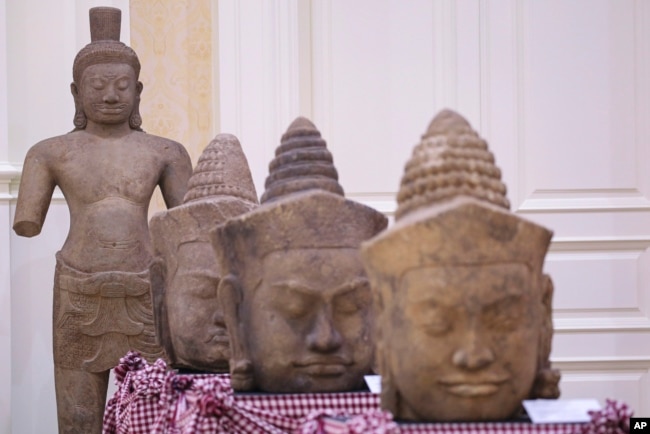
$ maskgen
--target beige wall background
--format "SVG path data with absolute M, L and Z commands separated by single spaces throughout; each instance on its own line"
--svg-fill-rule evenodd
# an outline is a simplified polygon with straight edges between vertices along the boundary
M 504 176 L 513 210 L 554 230 L 555 236 L 545 267 L 555 280 L 554 316 L 556 332 L 552 360 L 563 373 L 563 397 L 617 398 L 628 402 L 640 416 L 650 415 L 650 132 L 650 4 L 641 0 L 165 0 L 0 0 L 0 366 L 0 433 L 52 433 L 56 424 L 51 354 L 51 319 L 54 254 L 65 241 L 69 220 L 64 198 L 56 191 L 41 235 L 32 239 L 16 237 L 10 229 L 23 157 L 36 141 L 72 130 L 73 103 L 69 91 L 72 61 L 77 51 L 89 41 L 87 10 L 94 5 L 115 5 L 123 10 L 122 40 L 134 47 L 141 59 L 144 88 L 141 111 L 146 131 L 183 142 L 195 164 L 201 151 L 218 131 L 237 134 L 248 158 L 259 195 L 262 191 L 268 164 L 283 132 L 297 115 L 310 116 L 327 140 L 347 195 L 392 216 L 401 170 L 432 116 L 446 106 L 461 112 L 489 143 Z M 163 208 L 156 197 L 150 211 Z
M 132 0 L 130 6 L 131 46 L 138 54 L 142 65 L 141 80 L 145 85 L 141 106 L 144 131 L 173 139 L 185 145 L 195 165 L 203 149 L 212 138 L 215 130 L 213 124 L 213 47 L 212 8 L 218 4 L 210 0 L 170 1 Z M 164 209 L 164 203 L 158 191 L 152 203 L 151 212 Z

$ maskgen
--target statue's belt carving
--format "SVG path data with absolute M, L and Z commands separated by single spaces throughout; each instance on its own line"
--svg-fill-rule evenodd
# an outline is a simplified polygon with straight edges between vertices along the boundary
M 98 372 L 112 368 L 127 351 L 136 349 L 149 359 L 162 356 L 162 351 L 155 341 L 152 306 L 150 292 L 149 270 L 138 272 L 127 272 L 113 271 L 93 273 L 86 273 L 75 269 L 64 263 L 58 253 L 54 290 L 54 319 L 55 363 L 62 367 Z
M 58 284 L 60 289 L 79 294 L 90 295 L 100 295 L 101 297 L 116 298 L 123 298 L 129 296 L 136 297 L 148 293 L 150 286 L 148 278 L 150 272 L 147 271 L 138 273 L 114 272 L 103 272 L 94 274 L 87 277 L 81 277 L 66 275 L 58 275 Z

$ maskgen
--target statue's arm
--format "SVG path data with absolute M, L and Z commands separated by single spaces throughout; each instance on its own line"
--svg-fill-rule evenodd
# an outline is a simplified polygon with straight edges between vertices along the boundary
M 19 191 L 14 219 L 13 229 L 19 236 L 31 237 L 40 234 L 56 183 L 48 164 L 48 159 L 44 147 L 39 144 L 30 149 L 25 159 L 19 187 Z
M 167 150 L 166 166 L 163 171 L 159 184 L 165 203 L 167 208 L 172 208 L 181 204 L 187 191 L 187 184 L 192 172 L 192 164 L 189 155 L 183 146 L 175 141 Z

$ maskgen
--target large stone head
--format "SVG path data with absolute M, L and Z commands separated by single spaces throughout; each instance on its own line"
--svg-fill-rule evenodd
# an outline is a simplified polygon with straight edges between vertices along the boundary
M 533 397 L 557 398 L 559 375 L 550 369 L 549 357 L 552 334 L 551 311 L 552 283 L 542 270 L 552 233 L 543 227 L 527 221 L 510 212 L 499 170 L 487 145 L 458 114 L 447 110 L 440 113 L 432 122 L 407 164 L 398 199 L 396 222 L 391 228 L 363 245 L 362 256 L 373 290 L 377 313 L 377 361 L 382 379 L 382 406 L 401 419 L 428 421 L 462 421 L 507 419 L 519 411 L 522 400 Z
M 306 119 L 298 118 L 286 132 L 272 162 L 261 205 L 253 211 L 226 222 L 213 232 L 213 242 L 223 273 L 219 293 L 231 339 L 231 382 L 235 390 L 260 390 L 274 392 L 316 392 L 353 390 L 363 387 L 363 376 L 371 370 L 373 352 L 370 311 L 370 290 L 358 249 L 361 242 L 375 235 L 386 226 L 386 218 L 377 211 L 344 198 L 330 154 L 314 125 Z
M 165 349 L 172 367 L 227 373 L 230 356 L 229 341 L 217 292 L 222 274 L 210 241 L 209 230 L 229 219 L 254 209 L 257 205 L 257 196 L 246 158 L 236 137 L 228 134 L 219 134 L 204 150 L 188 183 L 188 191 L 182 205 L 156 214 L 151 219 L 150 228 L 155 254 L 158 260 L 153 273 L 152 283 L 156 329 L 161 344 Z
M 140 63 L 134 50 L 119 41 L 121 26 L 121 10 L 110 7 L 96 7 L 89 10 L 91 42 L 79 51 L 73 63 L 73 80 L 71 88 L 75 103 L 75 115 L 74 120 L 75 130 L 85 129 L 88 120 L 103 124 L 114 124 L 128 121 L 132 129 L 139 130 L 142 122 L 139 112 L 139 103 L 143 85 L 138 80 L 140 69 Z

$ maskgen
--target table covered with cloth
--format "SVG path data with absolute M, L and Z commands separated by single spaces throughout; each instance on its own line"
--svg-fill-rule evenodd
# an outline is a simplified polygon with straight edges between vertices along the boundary
M 149 365 L 137 352 L 129 352 L 114 370 L 118 388 L 107 404 L 104 419 L 103 434 L 196 434 L 201 433 L 288 434 L 409 434 L 413 433 L 500 434 L 593 434 L 597 433 L 616 434 L 629 432 L 630 411 L 625 404 L 609 400 L 604 410 L 592 413 L 592 422 L 583 424 L 534 424 L 527 422 L 440 423 L 396 423 L 390 413 L 380 409 L 378 395 L 366 392 L 286 394 L 267 394 L 233 393 L 228 374 L 181 374 L 168 368 L 163 359 Z

